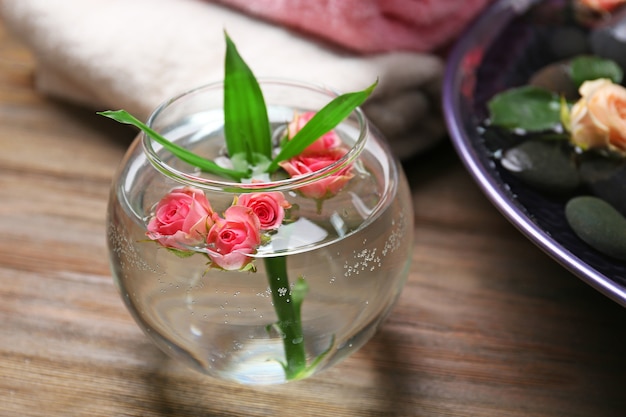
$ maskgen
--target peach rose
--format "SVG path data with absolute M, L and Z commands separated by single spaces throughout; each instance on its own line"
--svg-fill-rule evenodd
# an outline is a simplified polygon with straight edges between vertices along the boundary
M 626 92 L 625 88 L 606 79 L 598 79 L 591 81 L 587 81 L 582 84 L 579 90 L 581 97 L 573 106 L 569 115 L 569 126 L 566 126 L 571 134 L 571 141 L 582 149 L 603 148 L 609 148 L 620 151 L 626 151 Z
M 621 5 L 625 4 L 626 0 L 579 0 L 580 3 L 589 8 L 595 10 L 599 12 L 610 12 L 612 11 Z
M 337 161 L 348 152 L 344 149 L 340 148 L 332 152 L 313 156 L 305 156 L 301 155 L 279 164 L 291 177 L 296 177 L 315 172 L 320 170 L 328 166 Z M 316 199 L 322 199 L 331 197 L 338 193 L 353 176 L 351 172 L 351 165 L 339 171 L 310 184 L 303 186 L 298 189 L 304 196 Z
M 285 198 L 282 192 L 262 192 L 256 193 L 244 194 L 239 197 L 236 204 L 250 208 L 256 215 L 259 218 L 261 230 L 275 230 L 282 224 L 286 209 L 292 206 Z
M 300 155 L 313 155 L 326 152 L 339 147 L 343 144 L 340 138 L 333 129 L 319 138 L 307 147 Z M 288 139 L 293 138 L 313 117 L 317 113 L 313 112 L 306 112 L 302 114 L 297 114 L 290 124 L 288 126 Z
M 205 239 L 209 229 L 213 224 L 211 217 L 213 211 L 203 191 L 189 187 L 185 187 L 172 190 L 157 203 L 154 215 L 149 221 L 146 234 L 150 239 L 158 241 L 162 245 L 166 247 L 184 250 L 191 246 L 202 243 Z
M 213 216 L 214 223 L 209 232 L 206 241 L 208 245 L 207 253 L 212 262 L 219 267 L 225 270 L 242 270 L 254 259 L 248 255 L 254 254 L 261 241 L 260 230 L 261 225 L 257 216 L 251 208 L 239 205 L 235 205 L 228 208 L 224 213 L 224 219 L 220 218 L 216 213 Z

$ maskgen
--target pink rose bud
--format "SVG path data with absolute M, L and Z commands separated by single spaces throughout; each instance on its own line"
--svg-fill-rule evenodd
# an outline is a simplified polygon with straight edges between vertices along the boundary
M 343 148 L 338 150 L 315 156 L 298 156 L 278 164 L 292 177 L 296 177 L 318 171 L 330 165 L 343 157 L 347 151 Z M 297 190 L 307 197 L 317 199 L 322 199 L 331 197 L 338 193 L 353 176 L 351 172 L 351 165 L 339 171 L 310 184 L 301 187 Z
M 251 209 L 259 219 L 261 230 L 275 230 L 282 224 L 286 209 L 292 206 L 285 198 L 282 192 L 262 192 L 256 193 L 244 194 L 239 197 L 237 201 L 237 205 L 245 206 Z
M 310 155 L 314 155 L 327 152 L 343 145 L 339 136 L 338 136 L 333 129 L 319 138 L 305 149 L 301 154 L 301 156 Z M 293 120 L 288 126 L 288 139 L 293 138 L 313 117 L 317 113 L 313 112 L 306 112 L 302 114 L 297 114 Z
M 203 243 L 212 224 L 211 216 L 213 211 L 204 193 L 200 190 L 189 187 L 185 187 L 172 190 L 157 203 L 154 215 L 150 220 L 147 227 L 147 235 L 150 239 L 158 241 L 162 245 L 166 247 L 184 250 L 191 246 Z
M 206 241 L 209 247 L 208 251 L 208 255 L 212 262 L 219 267 L 225 270 L 238 270 L 242 269 L 254 259 L 250 255 L 254 254 L 261 242 L 260 229 L 261 225 L 259 219 L 251 208 L 239 205 L 235 205 L 230 207 L 225 211 L 223 220 L 216 214 L 213 215 L 214 223 L 210 230 Z

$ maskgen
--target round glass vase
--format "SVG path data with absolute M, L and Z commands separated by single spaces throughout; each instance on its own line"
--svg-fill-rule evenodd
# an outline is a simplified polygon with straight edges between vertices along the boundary
M 149 338 L 168 355 L 212 377 L 248 384 L 276 384 L 308 377 L 334 364 L 357 350 L 373 335 L 398 298 L 408 273 L 413 241 L 413 215 L 410 192 L 404 174 L 378 131 L 372 127 L 359 108 L 334 129 L 349 150 L 341 159 L 323 170 L 291 179 L 285 174 L 259 181 L 235 182 L 204 173 L 180 160 L 141 132 L 131 145 L 114 179 L 108 209 L 107 230 L 110 259 L 114 279 L 128 310 Z M 158 201 L 173 190 L 186 187 L 202 192 L 218 216 L 245 194 L 281 191 L 290 205 L 281 226 L 262 241 L 246 270 L 222 270 L 212 265 L 203 246 L 191 256 L 183 256 L 147 238 L 148 225 Z M 225 142 L 223 132 L 223 83 L 216 83 L 189 91 L 164 103 L 150 116 L 147 125 L 174 143 L 208 159 L 225 161 Z M 289 81 L 260 80 L 276 147 L 279 143 L 294 115 L 319 110 L 337 94 L 323 88 Z M 309 192 L 348 169 L 352 177 L 339 189 L 318 199 Z

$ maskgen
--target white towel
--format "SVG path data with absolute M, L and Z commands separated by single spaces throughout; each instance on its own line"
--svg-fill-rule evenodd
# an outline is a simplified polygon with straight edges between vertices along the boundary
M 284 28 L 252 18 L 221 6 L 199 0 L 0 0 L 0 13 L 9 31 L 32 50 L 37 62 L 36 85 L 41 92 L 83 104 L 97 110 L 123 108 L 143 119 L 160 103 L 170 97 L 193 87 L 223 79 L 224 35 L 225 29 L 257 77 L 282 77 L 323 84 L 343 92 L 361 90 L 379 78 L 379 85 L 364 107 L 366 113 L 388 138 L 395 152 L 403 158 L 430 147 L 446 135 L 438 101 L 444 63 L 436 55 L 402 52 L 394 52 L 369 56 L 355 55 L 298 35 Z

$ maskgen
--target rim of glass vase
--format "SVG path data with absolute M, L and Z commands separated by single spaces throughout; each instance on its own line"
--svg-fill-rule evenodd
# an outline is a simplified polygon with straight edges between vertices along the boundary
M 144 153 L 151 164 L 162 173 L 180 183 L 206 190 L 236 192 L 271 191 L 294 189 L 313 183 L 336 173 L 353 163 L 363 150 L 370 132 L 369 123 L 361 107 L 356 107 L 348 117 L 355 116 L 358 122 L 359 135 L 357 139 L 344 156 L 331 164 L 319 170 L 309 173 L 284 179 L 256 182 L 239 182 L 227 180 L 219 180 L 202 177 L 196 174 L 182 171 L 173 167 L 162 159 L 152 146 L 155 141 L 148 135 L 143 132 L 140 133 Z M 262 90 L 264 85 L 280 85 L 288 87 L 310 90 L 327 96 L 329 102 L 342 93 L 325 85 L 280 78 L 257 78 Z M 204 90 L 215 89 L 223 89 L 223 80 L 204 84 L 178 94 L 160 104 L 149 116 L 146 123 L 151 129 L 160 115 L 171 105 L 188 96 Z M 271 106 L 272 102 L 266 102 L 267 107 Z

